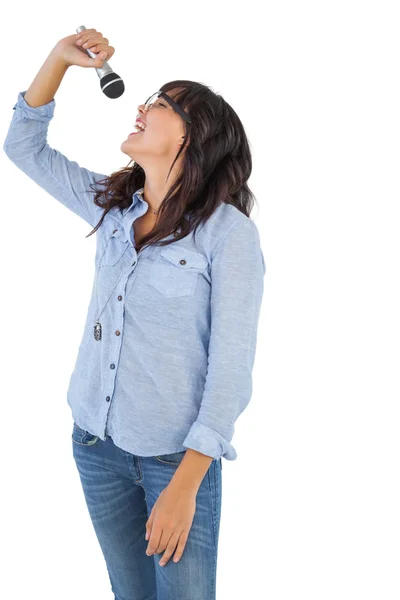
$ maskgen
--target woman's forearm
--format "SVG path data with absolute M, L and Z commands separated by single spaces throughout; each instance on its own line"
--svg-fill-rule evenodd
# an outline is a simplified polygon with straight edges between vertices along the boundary
M 68 67 L 57 48 L 55 47 L 45 61 L 28 89 L 25 94 L 24 98 L 28 105 L 35 107 L 41 106 L 48 103 L 53 99 L 68 68 Z
M 197 493 L 203 479 L 208 470 L 213 459 L 212 457 L 203 454 L 191 448 L 188 448 L 180 464 L 171 480 L 169 485 L 183 491 L 192 491 Z

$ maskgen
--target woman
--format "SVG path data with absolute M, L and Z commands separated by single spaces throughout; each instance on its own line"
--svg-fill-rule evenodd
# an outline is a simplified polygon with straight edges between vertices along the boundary
M 87 221 L 96 233 L 95 278 L 85 326 L 67 396 L 74 421 L 72 436 L 73 452 L 89 513 L 105 559 L 116 600 L 215 599 L 217 553 L 221 506 L 221 459 L 235 460 L 237 454 L 231 443 L 235 421 L 251 399 L 253 367 L 265 269 L 258 231 L 249 215 L 254 201 L 246 182 L 251 174 L 251 155 L 242 123 L 227 102 L 204 85 L 189 81 L 174 81 L 165 85 L 139 107 L 140 130 L 127 136 L 120 148 L 134 163 L 109 176 L 83 168 L 47 145 L 47 129 L 55 111 L 55 94 L 69 66 L 101 67 L 103 50 L 109 58 L 115 53 L 107 38 L 93 28 L 58 41 L 28 90 L 19 94 L 3 150 L 20 169 L 73 212 Z M 83 47 L 97 53 L 96 59 L 89 58 Z

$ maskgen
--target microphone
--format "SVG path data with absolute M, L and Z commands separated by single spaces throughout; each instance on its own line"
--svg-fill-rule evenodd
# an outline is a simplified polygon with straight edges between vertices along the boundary
M 120 76 L 115 73 L 106 61 L 104 61 L 103 66 L 95 69 L 100 79 L 100 83 L 101 91 L 108 97 L 114 99 L 120 97 L 124 93 L 125 89 L 124 83 Z M 95 58 L 97 54 L 92 52 L 88 49 L 85 49 L 87 53 L 91 58 Z M 81 26 L 76 29 L 77 34 L 86 29 L 85 26 Z

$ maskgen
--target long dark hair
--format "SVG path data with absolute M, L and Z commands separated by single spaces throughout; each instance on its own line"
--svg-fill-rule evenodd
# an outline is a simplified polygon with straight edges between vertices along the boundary
M 213 92 L 209 87 L 197 82 L 185 80 L 175 80 L 163 85 L 160 90 L 166 92 L 180 88 L 173 98 L 191 117 L 191 124 L 183 120 L 185 131 L 185 138 L 171 166 L 170 172 L 185 146 L 190 134 L 190 139 L 186 149 L 181 172 L 163 200 L 159 210 L 159 219 L 153 229 L 136 246 L 137 252 L 147 245 L 155 244 L 172 234 L 176 237 L 170 240 L 165 240 L 158 245 L 163 246 L 185 237 L 194 229 L 194 237 L 198 227 L 207 220 L 222 202 L 234 205 L 249 218 L 256 199 L 246 183 L 252 171 L 252 161 L 249 143 L 243 126 L 237 114 L 221 95 Z M 137 162 L 130 166 L 132 159 L 128 165 L 104 179 L 90 185 L 95 194 L 94 203 L 105 210 L 98 224 L 86 237 L 96 232 L 108 211 L 117 205 L 122 209 L 130 206 L 134 192 L 143 187 L 145 182 L 145 172 Z M 103 184 L 103 189 L 99 190 L 92 187 L 97 184 Z

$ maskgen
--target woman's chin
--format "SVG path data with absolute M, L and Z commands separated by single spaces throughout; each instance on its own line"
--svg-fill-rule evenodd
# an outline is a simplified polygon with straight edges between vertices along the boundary
M 120 146 L 120 150 L 127 155 L 133 160 L 135 160 L 133 154 L 137 155 L 136 154 L 134 150 L 134 144 L 130 143 L 130 141 L 126 140 L 124 140 Z

